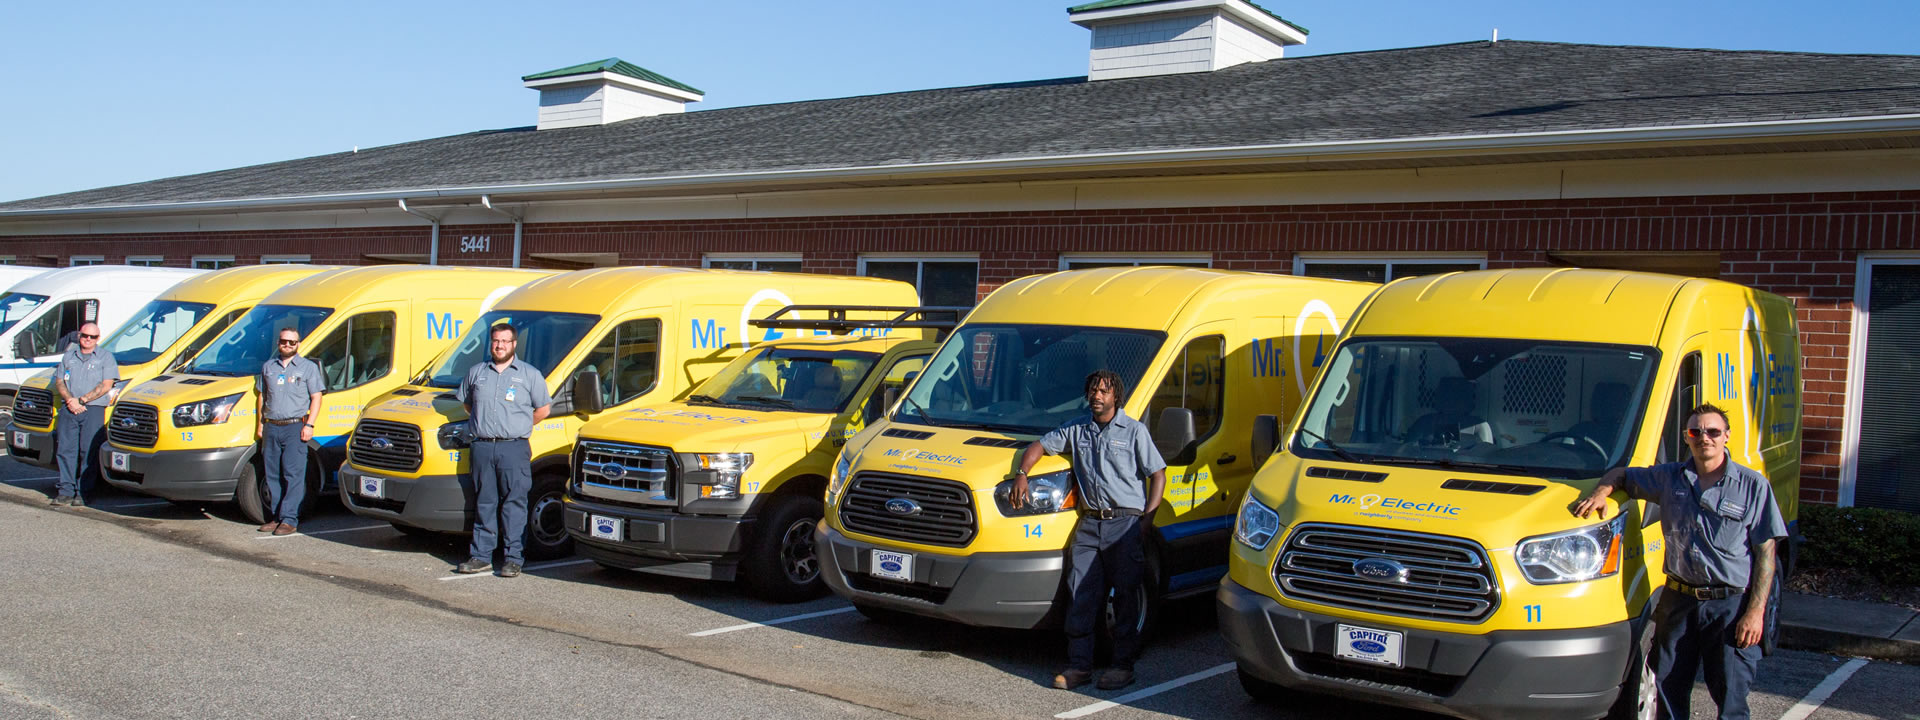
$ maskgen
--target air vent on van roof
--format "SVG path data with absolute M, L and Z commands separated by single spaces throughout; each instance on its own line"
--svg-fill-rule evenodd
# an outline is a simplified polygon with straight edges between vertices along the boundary
M 934 433 L 923 431 L 916 431 L 898 428 L 890 428 L 882 433 L 882 437 L 890 437 L 917 440 L 923 440 L 932 437 Z
M 1467 491 L 1526 496 L 1534 494 L 1544 489 L 1544 486 L 1479 480 L 1451 479 L 1443 483 L 1442 488 Z
M 393 391 L 393 394 L 397 396 L 408 397 L 418 395 L 421 391 L 410 389 L 398 389 Z
M 1360 482 L 1375 483 L 1383 481 L 1387 477 L 1385 473 L 1312 466 L 1305 471 L 1306 476 Z
M 1026 441 L 1014 439 L 999 438 L 988 436 L 978 436 L 967 440 L 962 444 L 980 446 L 1010 448 L 1023 448 L 1029 445 L 1031 441 Z
M 158 376 L 153 379 L 154 382 L 165 382 L 171 380 L 172 375 L 162 375 Z
M 206 378 L 188 378 L 180 381 L 180 384 L 185 385 L 207 385 L 215 383 L 217 380 Z

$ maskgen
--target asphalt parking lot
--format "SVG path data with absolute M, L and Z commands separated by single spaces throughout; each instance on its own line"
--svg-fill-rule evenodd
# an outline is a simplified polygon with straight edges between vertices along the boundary
M 187 507 L 101 488 L 87 510 L 48 508 L 51 473 L 0 458 L 0 540 L 10 561 L 0 567 L 0 625 L 7 639 L 0 654 L 0 718 L 317 716 L 321 717 L 913 717 L 1279 718 L 1345 715 L 1358 711 L 1385 718 L 1430 717 L 1317 697 L 1277 706 L 1253 703 L 1240 689 L 1214 623 L 1211 597 L 1175 603 L 1139 667 L 1139 682 L 1126 690 L 1061 692 L 1044 685 L 1064 657 L 1060 638 L 1048 633 L 983 630 L 934 622 L 882 623 L 868 620 L 834 596 L 789 606 L 751 599 L 731 585 L 610 571 L 579 558 L 531 564 L 522 579 L 453 575 L 449 569 L 466 555 L 464 540 L 413 537 L 344 512 L 331 499 L 292 536 L 261 536 L 229 507 Z M 1920 668 L 1784 650 L 1765 662 L 1752 702 L 1756 719 L 1920 718 L 1911 701 Z M 1696 689 L 1695 711 L 1712 707 L 1703 686 Z

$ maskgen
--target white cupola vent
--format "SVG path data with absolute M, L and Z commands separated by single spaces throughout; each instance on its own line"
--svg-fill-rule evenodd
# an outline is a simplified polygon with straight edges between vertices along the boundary
M 1070 21 L 1092 30 L 1089 80 L 1212 71 L 1241 64 L 1281 58 L 1285 46 L 1305 44 L 1308 31 L 1253 3 L 1242 0 L 1103 0 L 1070 7 Z
M 704 96 L 702 91 L 617 58 L 608 59 L 530 75 L 522 77 L 525 87 L 540 90 L 537 130 L 608 124 L 634 118 L 684 112 L 686 103 L 700 101 Z

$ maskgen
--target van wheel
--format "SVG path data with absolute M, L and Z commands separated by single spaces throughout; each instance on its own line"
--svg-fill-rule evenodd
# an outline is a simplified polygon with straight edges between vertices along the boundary
M 824 511 L 821 498 L 802 494 L 783 494 L 774 497 L 762 522 L 757 525 L 754 538 L 742 562 L 743 582 L 755 595 L 774 602 L 789 603 L 811 599 L 825 594 L 826 588 L 820 574 L 820 561 L 814 535 Z
M 1290 699 L 1288 690 L 1281 685 L 1260 678 L 1248 672 L 1243 666 L 1236 664 L 1236 671 L 1239 682 L 1244 692 L 1257 702 L 1268 704 L 1277 704 Z
M 16 395 L 14 392 L 0 392 L 0 428 L 3 428 L 12 421 L 13 412 Z
M 263 473 L 259 467 L 252 462 L 243 463 L 241 475 L 236 482 L 234 501 L 244 516 L 253 524 L 263 524 L 268 521 L 269 509 L 265 506 L 268 494 Z
M 1658 714 L 1658 695 L 1657 678 L 1650 663 L 1654 631 L 1653 622 L 1647 621 L 1637 644 L 1637 650 L 1632 657 L 1626 678 L 1619 695 L 1607 716 L 1608 720 L 1653 720 Z
M 1113 632 L 1123 622 L 1131 623 L 1137 635 L 1137 651 L 1144 648 L 1151 635 L 1157 628 L 1161 608 L 1162 586 L 1158 554 L 1152 542 L 1145 542 L 1146 567 L 1143 572 L 1143 581 L 1135 591 L 1139 610 L 1132 618 L 1123 619 L 1118 616 L 1117 604 L 1111 590 L 1103 612 L 1103 622 L 1097 630 L 1096 641 L 1096 656 L 1111 659 L 1114 648 Z
M 564 497 L 565 481 L 560 475 L 537 476 L 528 500 L 526 539 L 524 550 L 526 557 L 531 560 L 548 560 L 572 555 L 573 542 L 565 527 Z

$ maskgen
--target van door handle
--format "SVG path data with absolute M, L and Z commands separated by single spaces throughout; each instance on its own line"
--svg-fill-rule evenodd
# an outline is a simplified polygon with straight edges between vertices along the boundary
M 846 438 L 836 438 L 832 440 L 832 446 L 837 448 L 842 447 L 846 444 Z
M 1220 456 L 1216 461 L 1217 464 L 1231 464 L 1237 460 L 1237 456 L 1231 453 L 1227 453 Z

